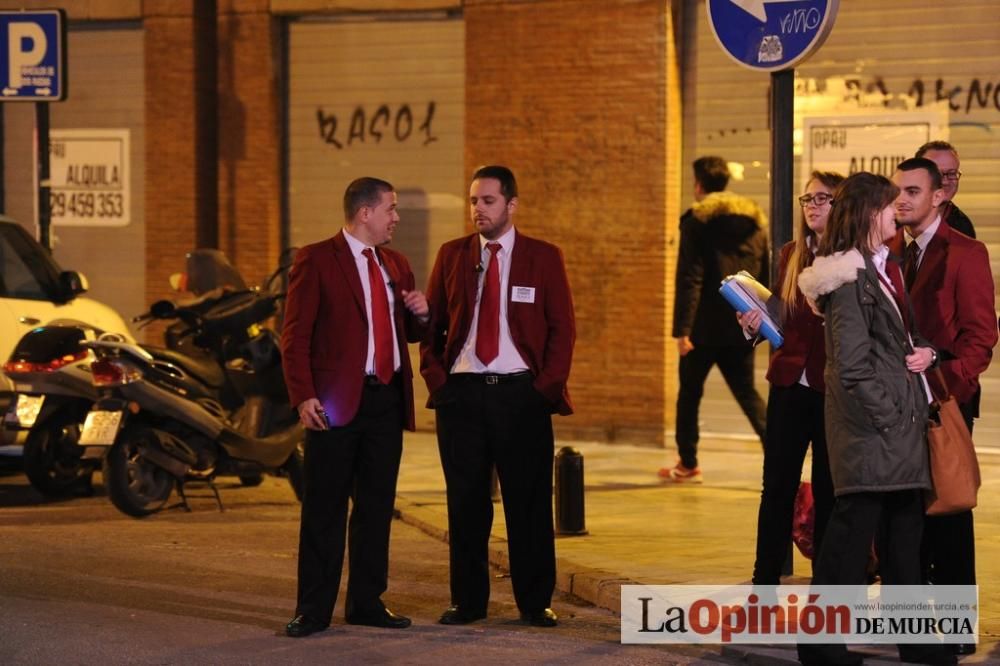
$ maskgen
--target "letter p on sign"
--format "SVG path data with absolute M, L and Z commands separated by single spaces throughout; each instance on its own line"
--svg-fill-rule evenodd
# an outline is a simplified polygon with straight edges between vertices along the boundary
M 8 41 L 8 61 L 9 65 L 8 80 L 9 86 L 13 88 L 20 88 L 23 84 L 22 72 L 24 67 L 32 67 L 40 64 L 46 54 L 47 44 L 46 36 L 38 24 L 25 22 L 13 22 L 9 24 Z

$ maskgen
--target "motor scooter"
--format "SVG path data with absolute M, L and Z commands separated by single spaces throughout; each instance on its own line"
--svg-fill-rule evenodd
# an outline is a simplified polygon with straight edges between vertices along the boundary
M 162 300 L 151 307 L 148 317 L 160 320 L 178 320 L 186 326 L 180 337 L 189 337 L 198 348 L 211 350 L 213 357 L 196 359 L 178 353 L 158 356 L 109 332 L 80 344 L 97 356 L 91 364 L 92 381 L 102 395 L 87 415 L 77 443 L 84 448 L 83 460 L 102 460 L 105 485 L 112 503 L 122 512 L 135 517 L 144 517 L 163 509 L 176 486 L 182 505 L 189 510 L 184 489 L 193 481 L 209 485 L 221 510 L 223 506 L 214 480 L 220 476 L 239 476 L 269 473 L 287 476 L 297 496 L 301 496 L 304 432 L 294 409 L 288 403 L 276 333 L 261 324 L 272 318 L 283 295 L 250 290 L 231 293 L 204 312 Z
M 55 497 L 76 494 L 92 494 L 92 474 L 101 465 L 99 460 L 82 459 L 83 449 L 77 445 L 81 425 L 93 404 L 100 396 L 91 379 L 91 364 L 96 358 L 93 352 L 79 345 L 81 341 L 96 339 L 103 331 L 86 323 L 70 320 L 56 320 L 46 326 L 33 329 L 22 337 L 3 370 L 14 380 L 17 393 L 2 423 L 6 431 L 25 432 L 22 464 L 31 484 L 44 495 Z M 194 294 L 183 303 L 188 310 L 207 311 L 232 292 L 246 291 L 247 287 L 239 273 L 217 249 L 196 249 L 186 255 L 186 270 L 170 277 L 175 290 Z M 209 357 L 212 351 L 200 348 L 183 332 L 188 328 L 182 321 L 166 328 L 164 335 L 165 348 L 143 345 L 152 355 L 168 359 L 171 351 L 194 357 Z M 263 480 L 260 474 L 250 474 L 239 477 L 243 485 L 257 485 Z M 133 322 L 147 323 L 153 319 L 148 313 L 134 318 Z M 285 277 L 280 268 L 267 284 L 273 289 L 274 279 Z

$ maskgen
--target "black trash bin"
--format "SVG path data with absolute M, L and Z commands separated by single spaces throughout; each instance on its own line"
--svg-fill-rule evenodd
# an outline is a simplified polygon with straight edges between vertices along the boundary
M 555 529 L 556 534 L 562 536 L 586 535 L 584 503 L 584 479 L 583 456 L 578 450 L 565 445 L 556 453 L 554 461 Z

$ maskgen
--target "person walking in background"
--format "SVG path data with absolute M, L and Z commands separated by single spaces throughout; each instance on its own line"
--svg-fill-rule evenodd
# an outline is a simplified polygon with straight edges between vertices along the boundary
M 799 201 L 803 210 L 797 239 L 784 245 L 780 254 L 778 283 L 780 291 L 774 295 L 768 305 L 772 318 L 781 322 L 784 342 L 771 356 L 767 376 L 770 386 L 767 408 L 767 430 L 764 442 L 763 484 L 758 517 L 756 555 L 752 580 L 754 584 L 779 585 L 782 566 L 787 555 L 792 526 L 794 502 L 799 487 L 806 450 L 812 446 L 811 484 L 815 509 L 813 536 L 814 553 L 818 553 L 833 503 L 833 489 L 828 460 L 824 427 L 824 369 L 826 358 L 822 318 L 812 311 L 798 287 L 799 274 L 812 263 L 829 218 L 834 190 L 844 179 L 839 173 L 813 172 Z M 737 317 L 749 337 L 759 335 L 762 315 L 758 309 Z
M 674 466 L 661 468 L 658 473 L 660 478 L 677 482 L 702 483 L 702 475 L 697 456 L 699 437 L 699 409 L 708 372 L 716 365 L 757 435 L 763 441 L 765 434 L 766 407 L 753 382 L 754 350 L 747 342 L 730 306 L 718 292 L 723 277 L 745 270 L 766 286 L 769 278 L 769 257 L 765 215 L 757 204 L 745 197 L 726 191 L 730 176 L 726 162 L 719 156 L 703 156 L 693 162 L 695 204 L 681 217 L 679 253 L 677 267 L 673 330 L 679 353 L 679 389 L 676 411 L 676 437 L 679 459 Z
M 916 585 L 921 583 L 919 552 L 924 510 L 923 492 L 931 487 L 925 432 L 929 400 L 921 373 L 931 366 L 935 350 L 911 335 L 911 314 L 899 266 L 889 259 L 886 242 L 896 234 L 894 202 L 900 191 L 887 178 L 862 171 L 847 178 L 835 191 L 832 210 L 813 265 L 803 270 L 799 279 L 799 290 L 822 312 L 825 322 L 826 369 L 825 422 L 827 447 L 836 498 L 812 580 L 813 585 L 866 585 L 866 567 L 874 537 L 879 533 L 882 584 L 890 585 Z M 798 644 L 802 664 L 861 664 L 863 658 L 840 645 Z M 901 660 L 922 663 L 954 663 L 954 658 L 939 645 L 899 645 Z
M 943 220 L 952 228 L 972 238 L 976 238 L 975 229 L 969 217 L 954 204 L 953 199 L 958 191 L 962 173 L 960 169 L 960 160 L 957 151 L 949 142 L 938 140 L 923 144 L 916 152 L 915 157 L 928 159 L 934 162 L 940 171 L 944 198 L 938 209 Z
M 904 276 L 913 305 L 916 326 L 936 348 L 946 386 L 936 386 L 939 396 L 953 394 L 971 434 L 979 409 L 981 391 L 979 377 L 989 366 L 998 337 L 993 280 L 986 246 L 943 223 L 942 208 L 946 206 L 944 186 L 935 163 L 925 158 L 911 158 L 898 165 L 892 181 L 901 189 L 895 204 L 897 222 L 912 239 L 905 251 Z M 973 512 L 969 510 L 954 514 L 925 517 L 923 551 L 925 581 L 938 585 L 974 585 L 976 581 Z M 975 652 L 975 643 L 953 645 L 958 655 Z
M 513 219 L 518 207 L 517 184 L 510 168 L 486 165 L 473 174 L 469 197 L 471 220 L 476 233 L 442 245 L 429 278 L 430 330 L 421 347 L 421 369 L 430 394 L 428 405 L 436 410 L 439 450 L 446 483 L 450 554 L 451 604 L 439 620 L 446 625 L 466 624 L 486 617 L 490 592 L 488 542 L 492 525 L 491 476 L 494 465 L 498 474 L 507 529 L 511 582 L 522 620 L 534 626 L 556 627 L 558 617 L 549 606 L 556 581 L 552 497 L 554 444 L 551 413 L 572 414 L 567 385 L 575 340 L 574 310 L 562 254 L 557 246 L 526 236 L 515 229 Z
M 399 221 L 396 193 L 388 182 L 371 177 L 354 180 L 344 192 L 345 228 L 331 238 L 300 249 L 290 273 L 281 345 L 285 377 L 292 405 L 296 405 L 306 431 L 304 481 L 298 561 L 298 598 L 295 618 L 286 625 L 286 634 L 297 639 L 329 627 L 340 584 L 349 498 L 353 506 L 350 517 L 349 570 L 345 616 L 348 623 L 390 628 L 406 628 L 411 621 L 388 610 L 380 598 L 387 588 L 390 532 L 404 428 L 414 430 L 412 374 L 406 343 L 420 340 L 424 332 L 429 309 L 424 294 L 414 289 L 414 277 L 405 256 L 386 248 Z

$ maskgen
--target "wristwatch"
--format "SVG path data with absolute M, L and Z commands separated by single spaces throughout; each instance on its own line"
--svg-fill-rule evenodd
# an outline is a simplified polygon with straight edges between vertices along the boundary
M 932 348 L 931 347 L 931 351 L 932 357 L 930 367 L 932 367 L 936 365 L 938 361 L 938 354 L 936 350 Z

